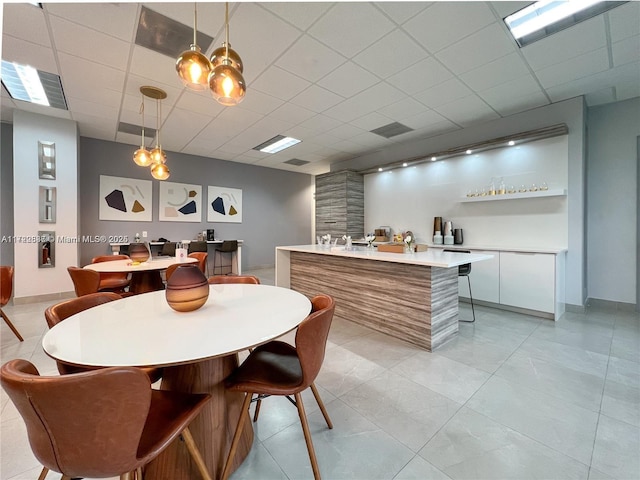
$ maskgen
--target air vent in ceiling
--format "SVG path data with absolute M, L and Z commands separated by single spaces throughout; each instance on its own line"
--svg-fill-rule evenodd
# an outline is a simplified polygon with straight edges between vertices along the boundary
M 309 163 L 311 162 L 303 160 L 296 158 L 293 158 L 282 163 L 284 163 L 296 166 L 301 166 Z
M 370 132 L 381 136 L 386 138 L 390 138 L 398 135 L 412 131 L 414 130 L 407 126 L 397 122 L 392 123 L 388 124 L 370 131 Z
M 141 136 L 141 132 L 142 128 L 141 126 L 122 122 L 119 122 L 118 127 L 118 132 L 136 135 L 137 136 Z M 145 138 L 154 138 L 157 131 L 153 128 L 145 127 Z
M 193 26 L 188 26 L 174 20 L 147 8 L 142 6 L 139 22 L 136 35 L 135 43 L 141 46 L 174 58 L 180 55 L 183 51 L 188 50 L 193 41 Z M 204 53 L 208 49 L 213 41 L 213 38 L 199 31 L 197 33 L 197 43 Z

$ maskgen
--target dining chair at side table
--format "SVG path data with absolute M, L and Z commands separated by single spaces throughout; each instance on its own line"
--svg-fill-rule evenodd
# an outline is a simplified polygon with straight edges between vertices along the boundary
M 472 310 L 472 320 L 458 319 L 459 322 L 474 323 L 476 319 L 475 314 L 473 299 L 471 288 L 470 278 L 471 268 L 471 263 L 466 263 L 468 264 L 459 265 L 458 270 L 458 276 L 467 278 L 468 285 L 470 297 L 470 301 Z M 444 252 L 470 253 L 472 252 L 469 250 L 447 249 L 443 249 Z
M 258 277 L 250 275 L 236 275 L 230 274 L 228 275 L 218 275 L 212 276 L 208 278 L 208 283 L 211 284 L 260 284 L 260 281 Z
M 128 287 L 130 283 L 129 274 L 125 272 L 124 273 L 108 272 L 100 272 L 100 278 L 99 291 L 111 291 L 116 293 L 120 293 L 124 292 L 126 287 Z M 129 255 L 104 255 L 100 256 L 97 256 L 93 258 L 91 263 L 96 263 L 119 260 L 130 260 Z
M 222 477 L 223 480 L 228 478 L 230 470 L 247 416 L 247 411 L 254 393 L 259 395 L 256 410 L 258 410 L 262 398 L 273 395 L 285 396 L 297 407 L 315 479 L 320 480 L 320 473 L 302 400 L 301 392 L 310 387 L 329 429 L 334 428 L 314 383 L 324 360 L 326 344 L 334 312 L 335 306 L 333 298 L 327 295 L 317 295 L 311 300 L 312 312 L 298 327 L 295 338 L 295 347 L 287 343 L 275 340 L 256 347 L 242 364 L 232 372 L 225 383 L 226 387 L 229 391 L 246 393 L 235 433 Z M 295 400 L 290 399 L 290 395 L 294 396 Z
M 105 303 L 122 299 L 121 295 L 111 292 L 97 292 L 60 302 L 47 308 L 44 313 L 48 327 L 52 328 L 69 317 L 78 313 Z M 60 361 L 56 361 L 58 370 L 61 375 L 83 372 L 97 369 L 102 367 L 91 367 L 71 365 Z M 154 367 L 137 367 L 144 371 L 150 378 L 151 384 L 156 382 L 162 377 L 162 369 Z
M 238 241 L 236 240 L 225 240 L 220 244 L 216 244 L 214 251 L 213 272 L 214 275 L 219 274 L 224 274 L 224 269 L 229 267 L 231 272 L 233 272 L 233 258 L 235 253 L 237 264 Z M 229 264 L 223 263 L 225 257 L 229 258 Z M 238 267 L 236 264 L 236 271 L 239 271 Z
M 119 476 L 121 480 L 130 480 L 135 474 L 142 479 L 142 467 L 157 456 L 180 436 L 204 480 L 212 480 L 209 472 L 188 428 L 191 422 L 210 399 L 210 394 L 195 394 L 151 389 L 149 378 L 135 367 L 114 367 L 74 374 L 48 377 L 40 376 L 36 366 L 25 360 L 17 359 L 5 363 L 0 370 L 0 382 L 25 422 L 32 451 L 44 468 L 39 479 L 44 479 L 49 469 L 63 474 L 62 480 L 80 477 L 87 478 L 103 478 Z
M 92 293 L 96 293 L 99 291 L 100 279 L 100 273 L 92 270 L 80 268 L 74 266 L 66 267 L 73 282 L 75 292 L 78 297 Z
M 12 295 L 14 267 L 12 266 L 0 266 L 0 315 L 4 321 L 21 343 L 24 339 L 3 310 L 2 309 L 9 301 Z

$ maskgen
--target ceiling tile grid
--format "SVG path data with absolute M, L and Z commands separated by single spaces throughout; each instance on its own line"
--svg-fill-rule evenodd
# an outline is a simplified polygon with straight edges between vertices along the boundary
M 140 85 L 154 85 L 168 92 L 162 103 L 162 143 L 166 150 L 313 174 L 327 172 L 330 164 L 410 141 L 415 141 L 583 94 L 589 106 L 640 96 L 640 1 L 628 3 L 520 49 L 508 34 L 502 18 L 527 5 L 529 1 L 468 2 L 462 1 L 408 2 L 242 2 L 230 4 L 230 41 L 243 60 L 248 94 L 237 108 L 219 106 L 208 91 L 194 92 L 185 89 L 176 76 L 175 59 L 134 44 L 142 5 L 193 29 L 193 5 L 180 3 L 44 3 L 41 8 L 26 4 L 3 4 L 2 58 L 60 75 L 70 111 L 53 109 L 11 99 L 3 88 L 0 119 L 11 123 L 14 108 L 77 121 L 82 136 L 138 145 L 138 136 L 117 132 L 119 122 L 142 125 Z M 205 54 L 220 46 L 224 37 L 224 3 L 198 3 L 198 30 L 214 38 Z M 272 156 L 251 149 L 277 134 L 294 135 L 303 143 Z M 414 130 L 388 139 L 369 132 L 395 121 Z M 146 99 L 145 125 L 155 128 L 157 105 Z M 283 163 L 293 157 L 311 162 L 299 167 Z

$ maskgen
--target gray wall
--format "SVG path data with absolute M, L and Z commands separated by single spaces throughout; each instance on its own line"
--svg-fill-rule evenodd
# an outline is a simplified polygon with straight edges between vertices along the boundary
M 14 220 L 13 209 L 14 205 L 13 196 L 13 128 L 11 124 L 2 123 L 0 126 L 0 237 L 14 235 Z M 14 255 L 13 244 L 8 242 L 0 242 L 0 265 L 14 265 Z
M 637 262 L 638 241 L 637 234 L 638 210 L 638 139 L 640 132 L 640 97 L 612 104 L 589 108 L 588 113 L 587 197 L 588 247 L 587 259 L 588 269 L 588 294 L 589 298 L 636 304 Z
M 132 241 L 136 232 L 148 231 L 147 241 L 163 237 L 173 241 L 184 239 L 194 239 L 198 232 L 211 228 L 215 229 L 216 239 L 243 239 L 242 270 L 264 266 L 273 266 L 275 262 L 275 245 L 311 244 L 312 228 L 313 177 L 309 175 L 171 152 L 167 152 L 167 163 L 172 171 L 169 181 L 202 185 L 205 198 L 208 185 L 243 189 L 243 223 L 208 223 L 204 212 L 202 223 L 160 222 L 158 209 L 159 181 L 152 179 L 148 168 L 139 167 L 132 162 L 132 155 L 136 147 L 117 143 L 80 137 L 80 235 L 128 235 Z M 99 183 L 100 175 L 106 175 L 149 180 L 153 180 L 153 203 L 152 222 L 99 221 Z M 80 259 L 81 264 L 89 263 L 93 256 L 110 253 L 109 246 L 104 244 L 81 244 Z

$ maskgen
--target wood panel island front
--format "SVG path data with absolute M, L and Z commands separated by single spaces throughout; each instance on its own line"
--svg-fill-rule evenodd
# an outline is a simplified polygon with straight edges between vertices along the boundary
M 336 301 L 336 316 L 351 321 L 404 340 L 430 351 L 435 350 L 458 332 L 458 265 L 491 259 L 493 255 L 443 252 L 435 249 L 423 252 L 403 253 L 378 252 L 375 248 L 314 245 L 276 247 L 276 286 L 292 288 L 308 296 L 323 293 L 331 295 Z

